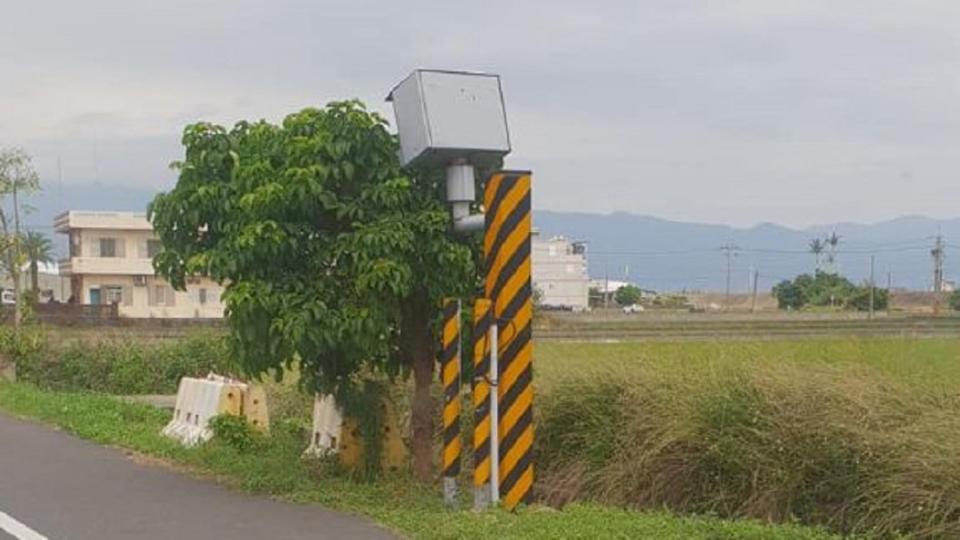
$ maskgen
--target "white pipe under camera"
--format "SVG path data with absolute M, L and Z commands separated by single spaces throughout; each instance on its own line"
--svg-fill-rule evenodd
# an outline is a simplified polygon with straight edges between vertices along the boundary
M 461 233 L 465 233 L 482 230 L 485 223 L 485 219 L 483 213 L 471 214 L 471 206 L 475 199 L 476 192 L 474 167 L 465 160 L 460 159 L 455 161 L 446 168 L 446 196 L 451 208 L 451 216 L 453 220 L 454 230 Z

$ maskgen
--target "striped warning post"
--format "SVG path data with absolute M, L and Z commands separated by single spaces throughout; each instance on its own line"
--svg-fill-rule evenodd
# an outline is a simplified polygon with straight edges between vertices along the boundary
M 473 348 L 474 374 L 472 390 L 474 409 L 474 424 L 473 445 L 475 498 L 477 507 L 487 504 L 486 486 L 490 481 L 491 466 L 490 461 L 490 406 L 489 401 L 490 387 L 487 381 L 490 374 L 490 344 L 488 334 L 493 321 L 492 302 L 488 299 L 477 299 L 474 304 L 473 321 Z
M 443 324 L 441 358 L 441 376 L 444 392 L 443 414 L 443 451 L 442 455 L 443 477 L 451 481 L 445 483 L 445 498 L 449 495 L 448 490 L 453 492 L 448 502 L 452 504 L 455 497 L 455 479 L 460 473 L 461 442 L 460 437 L 460 416 L 461 412 L 460 395 L 460 302 L 456 299 L 446 299 L 443 308 Z
M 532 410 L 532 356 L 531 215 L 531 173 L 526 171 L 503 171 L 492 175 L 485 189 L 486 225 L 484 244 L 486 275 L 485 289 L 486 297 L 492 299 L 500 337 L 498 349 L 499 353 L 498 395 L 499 413 L 500 495 L 505 507 L 511 509 L 521 502 L 530 502 L 534 477 L 532 449 L 534 436 Z

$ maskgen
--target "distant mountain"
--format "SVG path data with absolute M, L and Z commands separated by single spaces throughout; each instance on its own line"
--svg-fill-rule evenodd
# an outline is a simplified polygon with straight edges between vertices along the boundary
M 889 273 L 895 288 L 928 289 L 932 281 L 932 260 L 930 253 L 937 230 L 942 231 L 946 244 L 945 278 L 960 280 L 960 219 L 939 220 L 918 216 L 907 216 L 872 224 L 842 223 L 797 229 L 766 222 L 746 229 L 723 225 L 682 222 L 626 213 L 600 214 L 535 211 L 534 224 L 544 236 L 561 235 L 588 242 L 589 274 L 595 278 L 625 279 L 656 290 L 724 290 L 726 279 L 726 257 L 720 246 L 735 245 L 740 249 L 731 251 L 731 288 L 737 292 L 746 292 L 751 267 L 760 271 L 760 289 L 768 289 L 779 280 L 790 278 L 801 272 L 812 272 L 815 262 L 808 248 L 811 239 L 835 232 L 841 236 L 835 268 L 855 281 L 865 280 L 868 276 L 870 254 L 876 256 L 875 273 L 877 284 L 885 287 Z M 59 254 L 65 253 L 66 241 L 51 230 L 54 217 L 65 210 L 97 210 L 144 211 L 158 190 L 106 185 L 68 185 L 61 188 L 47 186 L 43 193 L 27 200 L 34 209 L 24 219 L 25 228 L 53 235 Z
M 602 215 L 598 214 L 540 211 L 534 214 L 534 224 L 544 236 L 561 235 L 588 242 L 589 273 L 594 278 L 627 279 L 648 288 L 663 290 L 702 290 L 721 291 L 725 289 L 727 260 L 722 245 L 739 247 L 731 252 L 731 289 L 736 292 L 747 292 L 751 267 L 760 272 L 759 287 L 767 290 L 777 282 L 814 269 L 816 257 L 808 251 L 810 241 L 835 231 L 841 237 L 834 268 L 857 282 L 868 279 L 871 254 L 875 256 L 875 281 L 885 287 L 889 276 L 894 287 L 928 289 L 932 282 L 932 259 L 930 255 L 936 233 L 941 230 L 947 244 L 945 274 L 947 279 L 960 279 L 960 219 L 939 220 L 918 216 L 908 216 L 873 224 L 842 223 L 797 229 L 766 223 L 747 228 L 737 228 L 724 225 L 678 222 L 648 216 L 619 213 Z M 822 268 L 829 268 L 824 254 Z

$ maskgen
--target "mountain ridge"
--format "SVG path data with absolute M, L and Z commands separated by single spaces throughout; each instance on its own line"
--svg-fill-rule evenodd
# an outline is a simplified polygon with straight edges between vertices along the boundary
M 625 212 L 599 213 L 534 210 L 534 226 L 545 236 L 560 235 L 587 242 L 590 275 L 595 278 L 627 279 L 648 288 L 663 290 L 699 290 L 722 291 L 726 285 L 726 257 L 720 246 L 734 245 L 740 248 L 731 252 L 731 289 L 742 293 L 750 288 L 749 276 L 752 268 L 760 273 L 759 288 L 767 289 L 777 282 L 814 269 L 814 256 L 808 252 L 810 240 L 835 231 L 841 236 L 835 268 L 855 281 L 862 281 L 868 277 L 870 254 L 875 256 L 875 274 L 878 285 L 885 287 L 888 275 L 894 286 L 915 289 L 929 289 L 932 279 L 932 261 L 929 253 L 938 230 L 945 236 L 947 251 L 945 273 L 948 280 L 960 276 L 960 245 L 950 244 L 950 238 L 960 239 L 960 218 L 938 219 L 912 214 L 871 223 L 842 222 L 797 228 L 766 221 L 745 227 L 668 219 L 651 215 Z M 24 228 L 52 235 L 59 254 L 65 253 L 66 242 L 62 235 L 53 235 L 53 216 L 69 209 L 100 211 L 143 211 L 159 190 L 126 186 L 90 185 L 52 186 L 26 200 L 34 209 L 24 220 Z

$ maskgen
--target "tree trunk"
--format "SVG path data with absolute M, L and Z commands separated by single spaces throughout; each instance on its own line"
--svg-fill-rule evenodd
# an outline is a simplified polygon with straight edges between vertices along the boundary
M 39 288 L 38 265 L 38 260 L 31 260 L 30 266 L 31 278 L 31 287 L 35 300 L 39 298 Z
M 433 445 L 435 433 L 435 416 L 436 406 L 431 392 L 435 363 L 435 346 L 431 330 L 431 316 L 429 303 L 424 296 L 405 304 L 401 344 L 401 352 L 404 362 L 412 370 L 414 379 L 414 392 L 411 409 L 412 447 L 415 477 L 422 482 L 428 482 L 432 480 L 433 458 Z
M 432 349 L 428 348 L 414 362 L 413 368 L 415 384 L 412 411 L 414 473 L 417 479 L 422 482 L 429 482 L 432 477 L 433 453 L 433 442 L 435 427 L 435 407 L 434 400 L 431 395 L 431 387 L 433 380 L 433 367 Z

